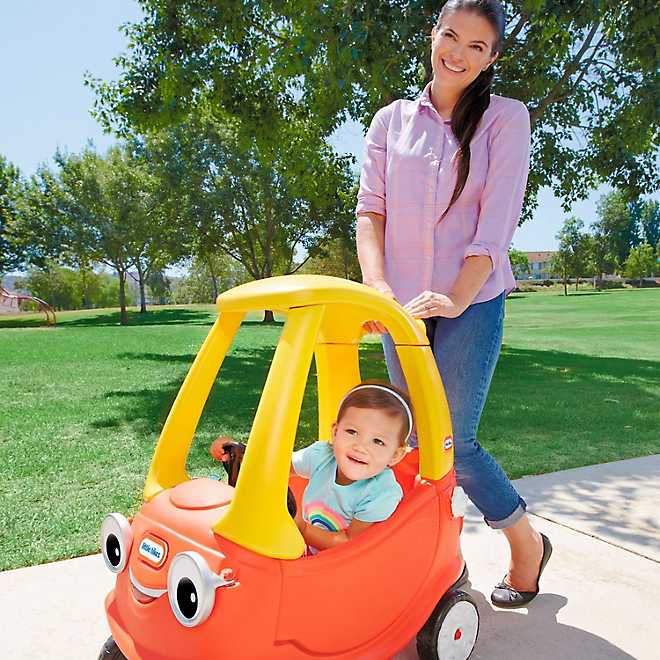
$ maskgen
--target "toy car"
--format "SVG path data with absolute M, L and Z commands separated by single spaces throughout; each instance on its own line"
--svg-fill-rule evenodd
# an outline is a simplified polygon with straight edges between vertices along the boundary
M 102 524 L 101 545 L 105 565 L 117 575 L 115 588 L 107 595 L 105 606 L 112 635 L 101 652 L 100 658 L 161 659 L 297 660 L 310 658 L 380 660 L 392 657 L 416 635 L 420 658 L 469 658 L 478 632 L 478 611 L 471 597 L 458 589 L 463 566 L 458 549 L 465 497 L 455 480 L 450 418 L 441 381 L 422 324 L 409 316 L 398 303 L 361 284 L 324 276 L 286 276 L 251 282 L 221 294 L 217 301 L 219 315 L 179 391 L 160 436 L 146 481 L 143 504 L 131 522 L 118 512 L 108 515 Z M 290 463 L 303 395 L 313 355 L 316 363 L 320 438 L 328 438 L 341 397 L 360 380 L 358 346 L 367 320 L 383 322 L 396 343 L 415 412 L 419 450 L 413 450 L 394 470 L 405 495 L 393 516 L 374 525 L 357 538 L 314 556 L 304 556 L 304 541 L 286 508 L 288 484 L 300 499 L 305 481 L 290 475 Z M 254 420 L 236 489 L 213 479 L 187 477 L 185 463 L 199 418 L 224 357 L 247 311 L 265 309 L 278 310 L 287 316 Z

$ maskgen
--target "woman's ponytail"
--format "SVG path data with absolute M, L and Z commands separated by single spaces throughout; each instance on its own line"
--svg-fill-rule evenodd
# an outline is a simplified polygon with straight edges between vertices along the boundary
M 459 143 L 456 166 L 457 172 L 456 184 L 450 201 L 442 216 L 443 218 L 462 193 L 468 179 L 470 167 L 470 145 L 480 121 L 489 104 L 494 73 L 492 64 L 476 78 L 462 93 L 452 112 L 451 128 Z M 495 29 L 498 38 L 494 46 L 494 52 L 501 52 L 505 22 L 503 10 L 498 0 L 449 0 L 443 7 L 439 17 L 438 26 L 440 25 L 445 14 L 452 11 L 465 10 L 477 13 L 485 18 Z

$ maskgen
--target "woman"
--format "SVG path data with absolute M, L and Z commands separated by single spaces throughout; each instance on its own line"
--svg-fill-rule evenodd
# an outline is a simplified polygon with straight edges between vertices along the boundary
M 357 205 L 357 248 L 364 282 L 400 302 L 413 317 L 425 319 L 429 340 L 445 387 L 453 423 L 457 479 L 492 528 L 503 530 L 512 553 L 508 573 L 491 595 L 492 602 L 499 607 L 524 607 L 538 594 L 538 581 L 552 550 L 549 540 L 531 527 L 524 502 L 497 463 L 476 441 L 476 432 L 501 346 L 505 295 L 516 286 L 508 259 L 508 248 L 521 211 L 529 164 L 530 123 L 526 107 L 517 100 L 490 95 L 494 64 L 503 46 L 504 14 L 497 0 L 448 0 L 432 33 L 431 59 L 434 77 L 416 101 L 396 101 L 376 113 L 366 137 L 366 150 Z M 383 334 L 384 353 L 393 384 L 406 387 L 391 338 Z M 387 332 L 378 322 L 366 324 L 371 332 Z

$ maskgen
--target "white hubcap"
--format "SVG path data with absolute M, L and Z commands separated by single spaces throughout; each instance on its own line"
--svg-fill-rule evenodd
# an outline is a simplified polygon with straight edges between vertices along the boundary
M 466 660 L 472 651 L 475 643 L 478 631 L 478 614 L 476 608 L 468 601 L 459 601 L 450 609 L 442 623 L 438 634 L 437 645 L 438 657 L 444 660 Z

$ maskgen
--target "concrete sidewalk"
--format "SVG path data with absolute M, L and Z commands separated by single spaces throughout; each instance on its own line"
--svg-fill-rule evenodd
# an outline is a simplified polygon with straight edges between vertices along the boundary
M 469 590 L 477 601 L 482 622 L 473 660 L 524 658 L 528 660 L 600 660 L 619 659 L 654 660 L 660 656 L 660 502 L 660 455 L 523 479 L 516 482 L 533 515 L 533 524 L 551 538 L 555 550 L 541 582 L 541 594 L 527 610 L 507 611 L 493 609 L 488 598 L 493 584 L 501 579 L 508 561 L 505 538 L 482 523 L 473 509 L 467 516 L 462 543 L 471 578 Z M 3 660 L 52 659 L 83 660 L 95 659 L 108 632 L 103 609 L 103 598 L 114 582 L 99 556 L 94 556 L 0 573 L 0 645 Z M 416 660 L 414 641 L 395 660 Z

